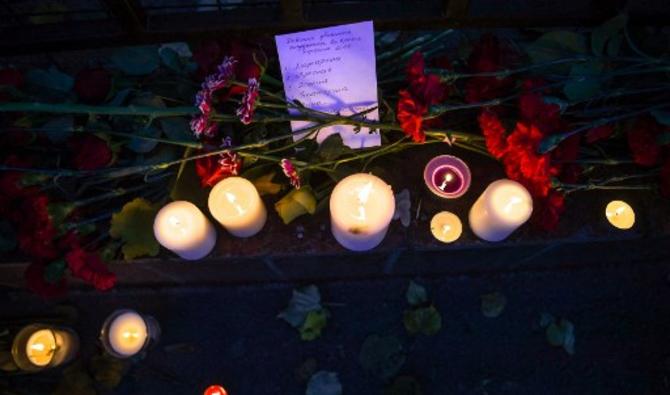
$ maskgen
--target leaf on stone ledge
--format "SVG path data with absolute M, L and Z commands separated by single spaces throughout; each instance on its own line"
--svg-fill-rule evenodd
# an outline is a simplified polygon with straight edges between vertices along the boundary
M 93 380 L 79 361 L 76 363 L 64 369 L 62 378 L 52 395 L 95 395 L 98 393 L 95 389 Z
M 118 49 L 112 54 L 110 59 L 115 66 L 125 73 L 134 76 L 147 75 L 154 71 L 160 65 L 160 58 L 157 46 L 135 46 L 133 47 L 123 47 Z
M 442 326 L 442 319 L 441 315 L 434 306 L 427 307 L 410 310 L 406 310 L 403 315 L 403 322 L 407 332 L 411 335 L 421 334 L 431 336 L 439 332 Z
M 305 394 L 308 395 L 342 395 L 342 386 L 339 380 L 337 373 L 325 371 L 319 371 L 312 376 L 308 382 Z
M 268 195 L 275 195 L 281 191 L 282 185 L 272 181 L 277 173 L 273 171 L 269 173 L 252 180 L 252 182 L 258 191 L 261 196 Z
M 569 321 L 565 319 L 561 319 L 560 322 L 554 322 L 547 326 L 546 333 L 546 337 L 549 344 L 555 347 L 562 347 L 568 354 L 573 355 L 575 352 L 575 340 L 574 325 Z
M 310 285 L 293 290 L 292 298 L 289 302 L 288 307 L 276 317 L 284 320 L 297 329 L 302 326 L 310 312 L 323 309 L 320 303 L 321 298 L 318 288 L 314 285 Z
M 316 339 L 320 337 L 322 331 L 326 326 L 328 319 L 329 314 L 328 311 L 324 309 L 314 310 L 308 312 L 304 322 L 300 328 L 300 333 L 302 341 L 311 341 Z
M 292 189 L 291 191 L 275 204 L 275 209 L 285 224 L 289 224 L 295 219 L 305 214 L 314 214 L 317 202 L 312 190 L 309 186 L 305 186 L 300 189 Z
M 499 316 L 503 311 L 506 305 L 507 300 L 504 294 L 497 292 L 481 295 L 481 308 L 482 314 L 486 317 L 491 318 L 495 318 Z
M 410 193 L 408 189 L 403 189 L 401 192 L 395 195 L 395 199 L 396 205 L 394 214 L 393 219 L 397 220 L 399 219 L 403 227 L 409 227 L 411 220 L 411 204 Z
M 126 363 L 122 360 L 110 356 L 106 354 L 98 355 L 91 358 L 90 365 L 94 380 L 102 387 L 107 390 L 111 390 L 117 387 L 121 383 L 127 368 Z
M 374 334 L 369 336 L 364 342 L 361 348 L 359 356 L 359 362 L 364 369 L 374 375 L 384 380 L 388 379 L 396 374 L 404 364 L 406 357 L 403 347 L 398 338 L 394 336 L 383 336 Z
M 115 239 L 120 239 L 123 243 L 122 250 L 125 260 L 129 260 L 146 255 L 151 256 L 156 256 L 159 251 L 159 245 L 154 236 L 153 229 L 153 223 L 157 208 L 152 206 L 150 202 L 142 198 L 137 198 L 124 205 L 121 211 L 113 214 L 109 232 L 111 237 Z
M 406 298 L 408 302 L 411 306 L 417 306 L 423 304 L 428 300 L 426 288 L 413 281 L 410 281 L 409 286 L 406 293 Z

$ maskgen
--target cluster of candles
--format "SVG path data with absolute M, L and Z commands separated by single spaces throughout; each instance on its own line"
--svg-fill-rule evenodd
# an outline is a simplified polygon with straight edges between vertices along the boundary
M 62 365 L 74 359 L 79 350 L 79 337 L 72 329 L 49 324 L 31 324 L 22 328 L 16 335 L 12 343 L 12 354 L 14 362 L 19 369 L 26 372 L 36 372 Z M 160 336 L 160 326 L 153 317 L 141 314 L 132 310 L 124 309 L 115 311 L 106 320 L 101 331 L 100 340 L 106 352 L 115 358 L 124 359 L 132 357 L 144 351 L 158 340 Z
M 391 186 L 372 174 L 359 173 L 344 178 L 335 187 L 330 197 L 331 230 L 334 237 L 343 247 L 355 251 L 369 250 L 380 244 L 386 235 L 395 210 L 395 199 Z M 471 208 L 468 216 L 470 228 L 476 236 L 486 241 L 497 242 L 505 239 L 530 218 L 533 208 L 533 201 L 527 190 L 520 183 L 507 179 L 501 179 L 490 184 L 479 197 Z M 155 217 L 154 232 L 159 243 L 185 260 L 197 260 L 209 255 L 216 243 L 216 229 L 198 207 L 186 201 L 175 201 L 164 206 Z M 267 210 L 254 184 L 242 177 L 229 177 L 216 184 L 209 194 L 208 207 L 213 218 L 235 237 L 250 237 L 261 231 L 267 219 Z M 438 197 L 448 199 L 458 198 L 467 192 L 471 182 L 471 174 L 468 167 L 462 160 L 450 155 L 441 155 L 431 160 L 424 169 L 424 181 L 429 190 Z M 430 229 L 435 238 L 446 243 L 455 241 L 460 237 L 463 227 L 461 221 L 455 214 L 445 211 L 436 214 L 431 220 Z M 606 216 L 612 225 L 622 229 L 629 229 L 634 224 L 634 213 L 631 207 L 624 202 L 614 201 L 606 208 Z

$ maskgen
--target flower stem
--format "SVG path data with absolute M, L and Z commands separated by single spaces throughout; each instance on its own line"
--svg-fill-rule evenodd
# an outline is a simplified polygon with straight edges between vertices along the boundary
M 162 108 L 134 106 L 99 106 L 67 103 L 57 104 L 47 103 L 12 102 L 0 104 L 0 112 L 38 112 L 51 113 L 74 114 L 120 115 L 137 116 L 146 116 L 154 118 L 177 116 L 187 116 L 196 115 L 200 112 L 196 107 L 188 106 Z

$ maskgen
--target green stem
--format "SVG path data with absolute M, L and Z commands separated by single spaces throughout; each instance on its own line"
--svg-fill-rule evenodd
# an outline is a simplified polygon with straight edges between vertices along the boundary
M 73 206 L 78 208 L 93 203 L 101 202 L 138 191 L 146 188 L 147 184 L 134 187 L 130 188 L 118 188 L 109 192 L 100 195 L 85 199 L 80 200 L 73 202 Z
M 147 116 L 153 118 L 180 116 L 189 116 L 199 114 L 199 110 L 195 107 L 189 106 L 162 108 L 135 106 L 132 105 L 124 107 L 118 106 L 100 106 L 66 103 L 61 104 L 43 103 L 12 102 L 0 104 L 0 112 L 38 112 L 51 113 L 74 114 L 120 115 L 137 116 Z

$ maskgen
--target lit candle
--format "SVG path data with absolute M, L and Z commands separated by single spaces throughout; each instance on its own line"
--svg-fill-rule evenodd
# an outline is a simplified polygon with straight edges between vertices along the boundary
M 237 237 L 249 237 L 258 233 L 263 227 L 266 221 L 267 215 L 266 209 L 255 186 L 249 181 L 240 177 L 229 177 L 216 184 L 210 193 L 208 201 L 209 210 L 214 217 L 220 224 L 226 228 L 228 232 Z
M 424 169 L 424 181 L 428 188 L 432 192 L 437 196 L 443 198 L 456 198 L 461 196 L 466 193 L 470 186 L 471 180 L 471 174 L 468 166 L 463 161 L 456 157 L 449 155 L 442 155 L 434 158 L 428 163 Z
M 469 214 L 470 227 L 477 236 L 488 241 L 500 241 L 506 238 L 515 230 L 529 219 L 533 209 L 532 199 L 528 191 L 520 183 L 506 179 L 502 179 L 491 183 L 473 205 Z
M 610 224 L 616 228 L 624 230 L 632 228 L 635 222 L 635 213 L 632 207 L 626 202 L 619 200 L 614 200 L 607 205 L 605 211 L 606 217 Z
M 118 358 L 128 358 L 133 356 L 146 349 L 152 341 L 157 341 L 160 334 L 160 327 L 153 317 L 144 316 L 132 310 L 125 309 L 116 311 L 109 316 L 104 325 L 101 334 L 101 340 L 107 352 L 111 355 Z
M 447 211 L 443 211 L 433 216 L 430 226 L 433 236 L 438 240 L 444 243 L 450 243 L 458 239 L 462 233 L 462 224 L 459 218 L 454 214 Z
M 226 391 L 222 386 L 218 385 L 212 385 L 205 390 L 204 395 L 227 395 Z
M 333 235 L 342 246 L 350 250 L 359 251 L 369 250 L 379 245 L 386 235 L 389 224 L 393 217 L 395 209 L 395 198 L 391 187 L 375 175 L 360 173 L 343 178 L 335 187 L 330 197 L 331 226 Z
M 185 201 L 175 201 L 164 206 L 156 215 L 153 228 L 155 236 L 159 243 L 184 259 L 191 260 L 201 259 L 210 253 L 216 242 L 216 231 L 210 222 L 200 210 L 192 203 Z
M 19 369 L 26 371 L 37 371 L 53 367 L 59 366 L 73 359 L 79 348 L 79 340 L 76 334 L 70 329 L 38 324 L 32 324 L 21 329 L 14 339 L 12 346 L 12 352 L 14 360 Z

